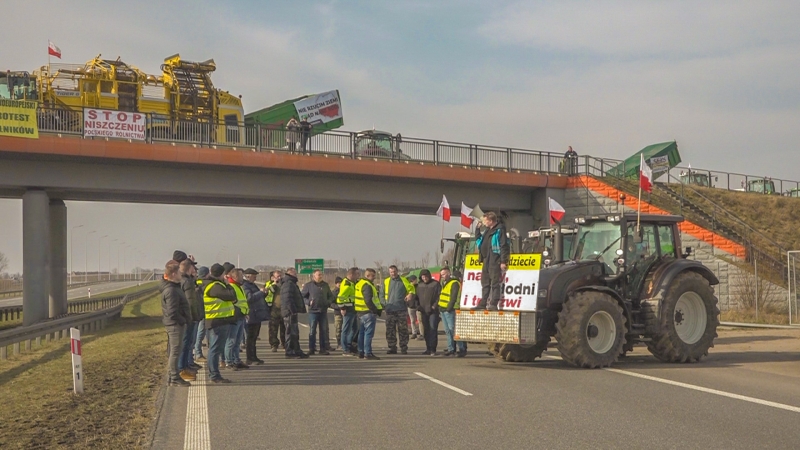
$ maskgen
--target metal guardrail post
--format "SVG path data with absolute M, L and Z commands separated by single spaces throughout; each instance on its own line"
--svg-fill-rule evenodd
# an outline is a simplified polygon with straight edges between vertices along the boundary
M 513 165 L 512 158 L 513 160 L 512 154 L 512 150 L 509 148 L 506 149 L 507 153 L 507 169 L 510 173 L 513 169 Z
M 433 142 L 432 140 L 433 146 L 433 163 L 436 165 L 440 164 L 439 163 L 439 148 L 438 141 L 434 140 Z

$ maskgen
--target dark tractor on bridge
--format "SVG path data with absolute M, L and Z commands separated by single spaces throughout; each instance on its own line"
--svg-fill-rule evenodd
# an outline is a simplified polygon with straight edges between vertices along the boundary
M 557 347 L 565 361 L 578 367 L 597 368 L 610 366 L 638 343 L 643 343 L 654 356 L 664 362 L 696 362 L 707 354 L 717 334 L 719 310 L 712 286 L 718 284 L 718 280 L 712 272 L 700 263 L 686 258 L 691 252 L 691 247 L 681 252 L 678 224 L 683 221 L 683 217 L 664 215 L 641 215 L 638 225 L 636 214 L 581 217 L 575 220 L 578 226 L 571 258 L 542 269 L 539 275 L 539 287 L 535 313 L 520 314 L 535 320 L 535 337 L 533 344 L 490 343 L 488 348 L 496 356 L 510 362 L 527 362 L 541 356 L 551 338 L 556 337 Z M 526 324 L 520 318 L 518 333 L 534 323 Z M 472 314 L 476 319 L 484 314 Z

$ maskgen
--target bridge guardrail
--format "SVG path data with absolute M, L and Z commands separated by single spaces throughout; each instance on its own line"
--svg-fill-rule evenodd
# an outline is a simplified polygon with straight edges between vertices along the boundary
M 19 354 L 21 350 L 21 344 L 24 343 L 25 350 L 30 350 L 34 341 L 38 347 L 43 337 L 47 341 L 60 339 L 69 337 L 69 329 L 75 327 L 79 328 L 83 331 L 96 331 L 105 327 L 108 321 L 118 317 L 128 302 L 155 294 L 158 290 L 157 286 L 152 288 L 121 296 L 115 296 L 113 301 L 98 303 L 106 307 L 96 311 L 62 317 L 23 327 L 18 327 L 6 330 L 0 332 L 0 360 L 5 360 L 8 355 L 8 347 L 13 346 L 13 354 Z

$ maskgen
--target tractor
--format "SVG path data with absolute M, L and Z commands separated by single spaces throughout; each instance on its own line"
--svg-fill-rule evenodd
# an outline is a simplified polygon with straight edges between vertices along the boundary
M 491 353 L 508 362 L 529 362 L 541 356 L 553 336 L 563 360 L 578 367 L 591 368 L 609 367 L 640 342 L 658 359 L 665 362 L 695 362 L 701 359 L 713 345 L 719 320 L 718 302 L 712 287 L 720 282 L 715 275 L 699 262 L 685 258 L 693 251 L 689 246 L 681 253 L 679 225 L 683 220 L 680 215 L 620 214 L 576 218 L 577 231 L 571 259 L 554 263 L 540 270 L 534 311 L 472 311 L 461 308 L 456 323 L 457 340 L 487 342 Z

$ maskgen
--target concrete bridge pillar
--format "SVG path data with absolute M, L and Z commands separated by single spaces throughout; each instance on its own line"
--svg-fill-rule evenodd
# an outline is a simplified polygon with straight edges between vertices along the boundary
M 30 325 L 48 318 L 49 306 L 49 274 L 50 266 L 49 255 L 50 249 L 49 242 L 50 228 L 49 211 L 50 207 L 47 193 L 42 190 L 27 190 L 23 196 L 23 326 Z
M 50 249 L 49 298 L 49 317 L 53 318 L 67 313 L 67 208 L 62 200 L 51 200 L 49 205 L 50 235 Z

